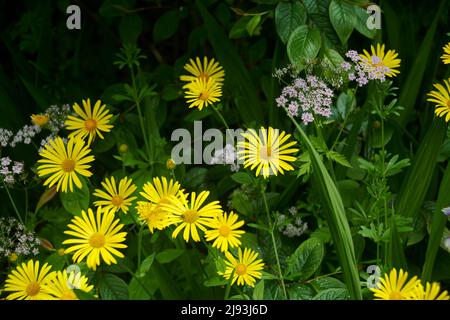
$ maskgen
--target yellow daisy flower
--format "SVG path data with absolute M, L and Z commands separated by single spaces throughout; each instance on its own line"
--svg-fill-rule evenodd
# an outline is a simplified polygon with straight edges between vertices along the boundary
M 82 276 L 80 272 L 73 271 L 69 273 L 65 270 L 63 271 L 58 271 L 55 277 L 50 283 L 48 288 L 50 293 L 58 300 L 78 300 L 78 298 L 73 290 L 74 289 L 83 290 L 81 291 L 90 292 L 94 288 L 92 285 L 88 285 L 88 279 L 86 276 Z
M 102 106 L 101 100 L 97 100 L 92 110 L 91 106 L 90 99 L 82 100 L 84 110 L 75 102 L 73 106 L 75 112 L 79 117 L 69 115 L 65 123 L 68 130 L 75 130 L 69 136 L 68 138 L 78 136 L 83 139 L 88 135 L 88 144 L 89 146 L 97 134 L 101 139 L 104 139 L 102 132 L 109 132 L 114 127 L 108 123 L 112 116 L 104 103 Z
M 424 288 L 422 284 L 419 283 L 414 289 L 411 293 L 410 298 L 408 299 L 415 300 L 450 300 L 450 296 L 446 290 L 441 292 L 440 291 L 440 284 L 435 282 L 431 284 L 430 283 L 426 283 L 426 287 Z
M 183 87 L 187 90 L 184 94 L 190 109 L 196 107 L 200 110 L 207 106 L 216 102 L 220 101 L 220 97 L 222 96 L 222 92 L 220 84 L 211 78 L 207 80 L 203 79 L 196 79 Z
M 204 232 L 207 231 L 205 227 L 210 223 L 213 218 L 222 213 L 221 207 L 218 200 L 203 205 L 209 195 L 209 191 L 202 191 L 198 195 L 193 191 L 190 196 L 190 201 L 188 201 L 188 195 L 184 195 L 177 197 L 172 197 L 169 204 L 165 203 L 160 205 L 168 212 L 168 223 L 178 225 L 172 233 L 172 237 L 176 238 L 180 231 L 184 229 L 183 235 L 183 239 L 187 242 L 191 236 L 194 241 L 200 241 L 199 234 L 197 228 Z
M 45 145 L 43 149 L 39 154 L 42 158 L 37 162 L 41 164 L 37 167 L 39 177 L 51 175 L 44 181 L 44 186 L 48 185 L 50 189 L 57 182 L 56 189 L 58 191 L 67 192 L 68 188 L 73 193 L 73 186 L 74 182 L 78 188 L 82 188 L 82 184 L 78 176 L 79 175 L 89 177 L 93 174 L 88 170 L 91 166 L 87 164 L 94 161 L 94 156 L 88 154 L 92 151 L 85 145 L 83 140 L 79 139 L 68 139 L 67 147 L 59 136 L 54 139 L 49 141 L 49 143 Z
M 367 50 L 363 50 L 363 54 L 359 55 L 361 59 L 360 64 L 364 66 L 370 70 L 376 73 L 380 73 L 380 72 L 389 77 L 393 77 L 400 73 L 397 69 L 400 65 L 401 59 L 397 58 L 398 54 L 393 50 L 388 50 L 385 54 L 385 45 L 380 45 L 378 42 L 376 49 L 372 44 L 371 49 L 371 54 Z
M 117 188 L 117 186 L 114 177 L 109 178 L 111 179 L 105 178 L 104 182 L 101 183 L 106 192 L 100 189 L 96 189 L 93 195 L 105 200 L 94 201 L 94 206 L 102 206 L 104 210 L 113 210 L 115 212 L 121 210 L 125 213 L 127 213 L 129 209 L 128 208 L 137 197 L 131 195 L 136 191 L 136 186 L 132 184 L 132 180 L 126 177 L 121 179 Z
M 442 60 L 444 64 L 450 64 L 450 42 L 443 47 L 444 53 L 441 57 Z
M 160 205 L 157 205 L 147 201 L 138 201 L 138 205 L 136 207 L 140 220 L 147 224 L 150 231 L 152 234 L 154 231 L 154 229 L 163 230 L 169 225 L 167 217 L 168 215 L 167 211 L 163 209 Z
M 375 300 L 403 300 L 408 299 L 414 290 L 417 285 L 420 284 L 420 280 L 415 276 L 408 281 L 408 273 L 400 269 L 398 273 L 394 267 L 389 274 L 386 273 L 380 280 L 377 284 L 377 288 L 369 288 L 374 294 Z
M 190 59 L 189 63 L 185 64 L 184 69 L 192 75 L 183 75 L 179 77 L 181 81 L 191 82 L 197 79 L 203 79 L 207 81 L 211 78 L 217 83 L 221 83 L 224 81 L 224 77 L 225 73 L 221 65 L 212 58 L 209 62 L 207 57 L 203 57 L 203 65 L 201 62 L 200 58 L 196 56 L 196 60 Z
M 100 264 L 100 257 L 108 265 L 118 263 L 114 256 L 116 256 L 123 259 L 124 255 L 116 249 L 122 249 L 127 247 L 124 243 L 127 232 L 118 232 L 125 226 L 119 223 L 119 219 L 115 219 L 113 211 L 106 211 L 99 207 L 95 215 L 89 207 L 87 215 L 83 209 L 81 217 L 77 216 L 71 220 L 72 224 L 67 225 L 70 230 L 63 232 L 74 237 L 63 242 L 63 244 L 73 245 L 65 250 L 65 254 L 75 252 L 72 258 L 75 263 L 79 263 L 87 257 L 87 266 L 93 270 Z
M 171 179 L 167 181 L 166 177 L 153 177 L 153 185 L 151 182 L 147 182 L 143 187 L 143 192 L 139 192 L 142 196 L 152 203 L 157 205 L 170 202 L 170 196 L 177 196 L 181 192 L 180 187 L 181 187 L 180 183 Z
M 261 271 L 264 266 L 262 259 L 258 259 L 258 253 L 248 248 L 245 248 L 243 253 L 241 248 L 239 246 L 238 251 L 238 258 L 236 259 L 230 252 L 226 252 L 225 255 L 227 259 L 225 272 L 217 272 L 221 275 L 225 277 L 228 281 L 233 273 L 232 284 L 234 284 L 237 280 L 237 285 L 242 285 L 246 284 L 254 288 L 255 281 L 263 276 Z
M 41 127 L 48 123 L 49 119 L 49 116 L 45 114 L 32 114 L 31 116 L 31 120 L 33 124 Z
M 436 116 L 445 118 L 446 123 L 450 120 L 450 77 L 448 80 L 444 80 L 445 87 L 441 84 L 432 84 L 438 91 L 432 91 L 427 94 L 429 97 L 427 101 L 436 103 L 435 114 Z
M 207 241 L 214 241 L 212 246 L 219 249 L 224 252 L 228 251 L 228 247 L 234 248 L 240 246 L 241 242 L 239 238 L 246 232 L 242 230 L 236 230 L 244 225 L 244 221 L 238 221 L 238 215 L 231 211 L 227 217 L 227 213 L 220 214 L 216 217 L 212 219 L 208 226 L 213 229 L 205 231 L 205 237 Z
M 262 127 L 260 131 L 261 136 L 253 129 L 249 129 L 248 132 L 241 134 L 247 141 L 239 141 L 238 146 L 239 150 L 237 155 L 240 155 L 239 160 L 244 160 L 244 168 L 251 166 L 251 170 L 256 169 L 256 177 L 262 173 L 263 177 L 266 178 L 273 174 L 277 175 L 279 173 L 284 174 L 284 170 L 289 171 L 295 169 L 287 162 L 294 162 L 297 158 L 290 155 L 299 151 L 299 149 L 293 148 L 289 148 L 297 143 L 296 141 L 286 142 L 292 136 L 282 131 L 280 135 L 278 130 L 271 127 L 267 129 Z
M 40 269 L 40 263 L 37 261 L 30 260 L 26 263 L 23 263 L 15 268 L 7 277 L 4 291 L 9 292 L 13 292 L 6 297 L 7 300 L 50 300 L 54 299 L 49 290 L 48 286 L 50 282 L 55 276 L 55 272 L 50 272 L 51 266 L 46 263 Z

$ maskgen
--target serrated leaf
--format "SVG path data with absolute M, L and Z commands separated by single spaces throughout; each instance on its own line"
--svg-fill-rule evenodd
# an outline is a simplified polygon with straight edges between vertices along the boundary
M 172 249 L 167 249 L 157 254 L 156 257 L 157 261 L 162 264 L 167 263 L 169 263 L 173 261 L 183 254 L 185 250 L 170 248 Z
M 324 255 L 324 247 L 322 242 L 316 238 L 310 238 L 302 243 L 295 251 L 292 255 L 288 257 L 287 262 L 287 275 L 293 278 L 298 278 L 302 280 L 308 279 L 317 270 L 321 263 Z
M 316 57 L 321 47 L 321 38 L 319 30 L 317 28 L 306 25 L 303 25 L 294 30 L 289 38 L 287 46 L 287 52 L 290 62 L 295 65 L 300 69 L 304 68 L 307 63 L 308 63 Z
M 275 23 L 277 32 L 279 36 L 283 43 L 286 43 L 294 30 L 301 25 L 305 24 L 306 20 L 306 9 L 304 5 L 298 1 L 293 2 L 279 2 L 275 10 Z
M 126 283 L 121 278 L 109 273 L 107 273 L 102 275 L 99 285 L 99 289 L 100 295 L 104 300 L 128 300 L 128 287 Z
M 347 300 L 349 297 L 347 289 L 343 288 L 330 288 L 332 289 L 327 289 L 319 292 L 317 295 L 312 298 L 312 300 Z
M 248 173 L 244 172 L 236 172 L 238 173 L 234 173 L 231 177 L 232 179 L 240 184 L 251 184 L 253 183 L 253 179 Z
M 345 156 L 335 151 L 328 151 L 326 155 L 327 155 L 328 158 L 342 165 L 343 166 L 351 168 L 352 167 L 351 165 L 345 157 Z
M 342 44 L 345 44 L 353 31 L 356 22 L 355 15 L 353 10 L 353 6 L 343 1 L 339 0 L 332 0 L 330 4 L 329 10 L 330 20 L 333 27 L 341 40 Z

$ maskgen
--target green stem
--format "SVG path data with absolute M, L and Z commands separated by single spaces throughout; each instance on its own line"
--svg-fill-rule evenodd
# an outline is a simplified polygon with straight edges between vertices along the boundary
M 14 201 L 9 191 L 9 189 L 3 180 L 3 184 L 8 196 L 10 201 L 17 216 L 20 222 L 24 225 L 25 225 L 16 206 Z
M 334 181 L 336 182 L 336 178 L 335 176 L 333 164 L 331 160 L 328 156 L 328 154 L 329 150 L 325 139 L 324 138 L 322 130 L 322 126 L 321 124 L 317 124 L 315 120 L 314 122 L 317 134 L 319 138 L 323 143 L 325 147 L 326 159 L 327 157 L 328 164 L 330 168 L 330 174 Z
M 231 285 L 232 283 L 235 270 L 233 268 L 233 270 L 228 281 L 227 286 L 225 291 L 224 300 L 227 300 L 229 296 L 231 288 Z
M 153 295 L 148 289 L 140 280 L 140 278 L 135 275 L 135 273 L 124 264 L 122 263 L 120 263 L 122 267 L 127 270 L 127 271 L 138 283 L 151 298 Z
M 279 276 L 281 283 L 281 285 L 283 290 L 284 298 L 286 299 L 288 298 L 283 275 L 280 262 L 274 234 L 274 227 L 272 221 L 271 222 L 270 212 L 265 191 L 262 187 L 261 192 L 265 206 L 269 227 L 271 238 L 277 265 Z
M 384 148 L 385 142 L 384 117 L 381 117 L 381 132 L 382 148 L 381 146 L 382 152 L 382 174 L 383 182 L 386 186 L 387 185 L 385 169 L 385 146 Z M 386 195 L 383 196 L 384 216 L 385 224 L 385 228 L 387 228 L 388 221 L 388 217 L 387 202 Z M 388 249 L 387 251 L 388 242 L 385 242 L 385 264 L 387 261 L 387 255 Z
M 144 226 L 145 225 L 141 224 L 138 235 L 138 246 L 137 250 L 138 268 L 141 264 L 141 256 L 142 242 L 143 230 Z
M 216 114 L 224 125 L 226 129 L 229 129 L 228 123 L 226 121 L 216 106 L 213 103 L 212 108 L 215 112 Z

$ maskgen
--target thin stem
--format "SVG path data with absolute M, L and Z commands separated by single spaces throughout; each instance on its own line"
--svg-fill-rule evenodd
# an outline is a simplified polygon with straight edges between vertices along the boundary
M 323 143 L 325 147 L 325 153 L 328 153 L 329 151 L 326 141 L 324 138 L 323 133 L 321 128 L 321 124 L 318 124 L 314 121 L 315 126 L 317 134 L 319 138 Z M 328 163 L 330 167 L 330 174 L 334 181 L 336 181 L 333 164 L 331 160 L 328 156 L 328 154 L 324 155 L 326 156 Z
M 141 254 L 142 242 L 143 230 L 144 226 L 145 225 L 141 224 L 138 235 L 138 246 L 137 251 L 138 267 L 140 267 L 141 263 Z
M 262 187 L 261 192 L 265 206 L 268 221 L 271 238 L 277 265 L 279 276 L 281 283 L 284 295 L 284 298 L 287 299 L 287 293 L 281 268 L 276 242 L 274 234 L 274 229 L 272 221 L 271 222 L 270 212 L 265 191 Z
M 212 108 L 215 112 L 216 114 L 224 125 L 226 129 L 229 129 L 229 127 L 226 121 L 216 106 L 213 103 Z
M 25 225 L 16 206 L 14 201 L 9 191 L 9 189 L 4 181 L 3 180 L 3 184 L 8 196 L 10 201 L 17 216 L 20 222 L 24 225 Z
M 120 263 L 123 268 L 132 276 L 150 297 L 154 296 L 153 295 L 148 289 L 141 281 L 139 277 L 136 276 L 134 272 L 123 263 Z
M 227 300 L 229 296 L 230 292 L 233 279 L 233 277 L 235 272 L 234 268 L 229 278 L 225 292 L 224 299 L 225 300 Z
M 382 149 L 382 174 L 383 182 L 386 186 L 387 185 L 385 168 L 385 154 L 384 141 L 385 135 L 384 137 L 385 132 L 384 127 L 384 119 L 385 118 L 381 117 L 381 129 Z M 385 228 L 387 228 L 388 221 L 388 217 L 387 202 L 386 195 L 384 195 L 383 198 Z M 388 243 L 386 241 L 385 243 L 385 263 L 387 260 L 387 247 Z

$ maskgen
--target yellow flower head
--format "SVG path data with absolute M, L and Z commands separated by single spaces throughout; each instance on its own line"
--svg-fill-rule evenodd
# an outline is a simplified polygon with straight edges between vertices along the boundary
M 251 129 L 241 135 L 247 140 L 238 143 L 239 152 L 238 150 L 239 160 L 244 160 L 244 168 L 251 166 L 251 170 L 256 169 L 256 177 L 262 173 L 263 177 L 266 178 L 273 174 L 277 175 L 279 173 L 284 174 L 284 171 L 289 171 L 295 169 L 288 163 L 295 161 L 297 158 L 291 155 L 299 151 L 297 148 L 289 148 L 296 144 L 296 141 L 287 142 L 291 135 L 287 134 L 283 131 L 279 135 L 279 130 L 269 127 L 268 129 L 262 128 L 260 129 L 260 137 L 255 130 Z
M 238 251 L 238 258 L 236 259 L 230 252 L 226 252 L 225 255 L 227 259 L 225 272 L 217 272 L 221 275 L 226 279 L 230 279 L 230 278 L 233 273 L 232 284 L 234 284 L 237 280 L 237 285 L 242 285 L 246 284 L 253 287 L 257 279 L 262 278 L 262 270 L 264 266 L 262 259 L 258 259 L 258 253 L 246 247 L 243 252 L 239 246 Z
M 222 213 L 221 207 L 218 200 L 203 205 L 209 195 L 209 191 L 201 191 L 198 195 L 194 192 L 191 193 L 189 201 L 188 199 L 188 195 L 182 195 L 178 197 L 172 197 L 168 204 L 161 204 L 161 207 L 168 212 L 168 223 L 177 225 L 177 226 L 172 234 L 172 238 L 176 238 L 180 231 L 184 229 L 183 235 L 183 239 L 187 242 L 191 236 L 194 241 L 200 241 L 199 234 L 197 228 L 204 232 L 206 231 L 206 228 L 213 218 Z
M 141 195 L 149 201 L 154 204 L 160 205 L 161 204 L 170 202 L 170 196 L 177 196 L 181 190 L 180 189 L 180 183 L 171 179 L 169 181 L 164 177 L 158 178 L 160 177 L 153 177 L 153 183 L 147 182 L 143 187 L 143 192 L 140 192 Z
M 91 166 L 87 164 L 94 161 L 94 156 L 88 154 L 92 151 L 85 144 L 83 140 L 75 138 L 68 140 L 67 147 L 61 137 L 57 137 L 44 146 L 43 150 L 38 154 L 43 158 L 37 161 L 40 164 L 37 169 L 39 177 L 45 176 L 49 176 L 44 183 L 44 186 L 48 185 L 50 189 L 55 183 L 57 191 L 67 192 L 68 188 L 72 193 L 74 184 L 80 189 L 82 185 L 78 175 L 89 177 L 93 174 L 88 170 Z
M 102 139 L 104 139 L 102 132 L 109 132 L 114 127 L 108 123 L 112 116 L 104 103 L 102 106 L 101 100 L 97 100 L 92 110 L 91 106 L 90 99 L 82 100 L 84 110 L 75 102 L 73 106 L 75 113 L 80 117 L 69 115 L 65 123 L 68 130 L 75 130 L 69 136 L 68 138 L 78 136 L 83 139 L 88 135 L 88 144 L 89 146 L 97 134 Z
M 411 293 L 409 299 L 414 300 L 450 300 L 450 297 L 447 291 L 440 292 L 440 284 L 435 282 L 431 284 L 430 283 L 426 283 L 426 287 L 424 288 L 422 284 L 420 282 L 414 289 Z
M 45 114 L 32 114 L 31 116 L 31 120 L 33 124 L 41 127 L 45 125 L 49 120 L 49 116 Z
M 361 59 L 360 64 L 367 69 L 367 71 L 376 73 L 377 75 L 381 73 L 386 76 L 393 77 L 400 73 L 397 69 L 400 65 L 401 59 L 397 58 L 398 54 L 393 50 L 388 50 L 385 54 L 385 45 L 380 45 L 378 42 L 376 49 L 372 44 L 371 49 L 371 54 L 367 50 L 363 50 L 364 54 L 359 55 Z
M 86 276 L 82 276 L 80 272 L 73 271 L 69 273 L 65 270 L 63 271 L 58 271 L 55 276 L 53 280 L 49 283 L 48 290 L 56 299 L 61 300 L 78 300 L 78 298 L 73 290 L 73 289 L 77 289 L 86 292 L 92 291 L 93 287 L 92 285 L 88 285 L 88 280 Z
M 436 84 L 432 85 L 437 89 L 432 91 L 427 94 L 429 97 L 427 101 L 435 103 L 435 115 L 439 117 L 443 117 L 447 123 L 450 119 L 450 78 L 444 81 L 445 87 L 441 84 Z
M 147 224 L 151 233 L 153 233 L 154 229 L 161 230 L 165 229 L 169 225 L 167 217 L 168 216 L 167 212 L 160 206 L 147 201 L 138 201 L 138 204 L 136 208 L 140 219 Z
M 106 192 L 100 189 L 96 189 L 93 195 L 105 200 L 94 201 L 94 206 L 103 206 L 103 210 L 111 210 L 114 212 L 121 210 L 125 213 L 128 213 L 128 208 L 136 198 L 135 196 L 132 196 L 136 189 L 136 185 L 132 184 L 132 179 L 125 177 L 120 180 L 118 186 L 113 176 L 110 179 L 106 178 L 104 182 L 101 183 Z
M 166 162 L 166 168 L 170 170 L 171 170 L 175 169 L 176 165 L 175 161 L 174 160 L 170 158 L 170 160 L 169 158 Z
M 7 300 L 49 300 L 54 299 L 49 290 L 48 286 L 50 282 L 55 276 L 55 272 L 50 272 L 51 266 L 46 263 L 40 269 L 40 263 L 37 261 L 30 260 L 26 263 L 23 263 L 15 268 L 7 277 L 4 292 L 13 292 L 6 297 Z
M 207 57 L 203 57 L 203 65 L 201 62 L 200 58 L 196 57 L 195 61 L 191 58 L 188 64 L 185 64 L 184 69 L 192 75 L 183 75 L 179 77 L 181 81 L 191 82 L 197 80 L 195 79 L 206 80 L 212 79 L 218 83 L 223 83 L 225 73 L 221 65 L 212 58 L 209 62 Z
M 420 284 L 420 280 L 415 276 L 408 281 L 408 273 L 403 271 L 401 268 L 399 272 L 394 268 L 393 268 L 388 275 L 387 272 L 380 280 L 377 284 L 377 288 L 369 288 L 374 294 L 375 300 L 403 300 L 408 299 L 414 290 L 415 290 L 416 286 Z
M 95 215 L 89 207 L 87 214 L 83 209 L 81 216 L 77 216 L 71 220 L 72 223 L 68 225 L 69 230 L 63 232 L 73 237 L 64 241 L 63 244 L 72 245 L 65 250 L 65 254 L 75 252 L 72 258 L 74 262 L 79 263 L 87 257 L 87 266 L 93 270 L 100 264 L 100 257 L 108 265 L 117 263 L 115 257 L 123 258 L 125 255 L 116 249 L 122 249 L 127 247 L 124 243 L 127 232 L 118 232 L 123 228 L 123 224 L 119 224 L 119 219 L 115 219 L 113 211 L 106 211 L 99 207 Z
M 218 248 L 224 252 L 228 251 L 228 247 L 234 248 L 240 246 L 241 242 L 239 239 L 243 233 L 246 233 L 242 230 L 236 230 L 244 225 L 244 221 L 238 221 L 238 215 L 231 211 L 227 217 L 227 213 L 220 214 L 211 221 L 208 225 L 211 229 L 205 232 L 205 237 L 207 241 L 214 241 L 212 246 Z
M 200 110 L 209 105 L 219 101 L 222 94 L 221 85 L 213 79 L 211 78 L 207 80 L 203 79 L 196 79 L 184 86 L 185 90 L 186 88 L 185 97 L 190 108 L 196 107 Z
M 450 64 L 450 42 L 443 47 L 444 53 L 441 57 L 442 60 L 444 64 Z

